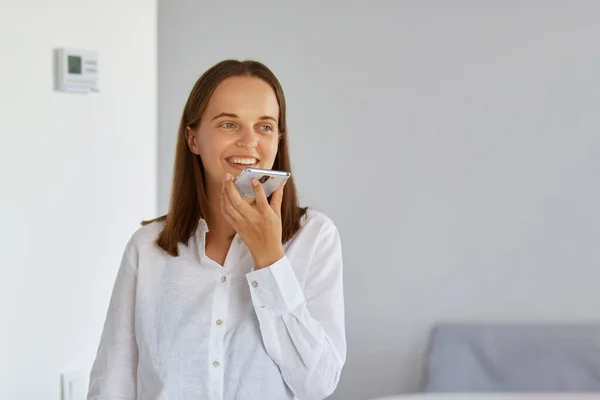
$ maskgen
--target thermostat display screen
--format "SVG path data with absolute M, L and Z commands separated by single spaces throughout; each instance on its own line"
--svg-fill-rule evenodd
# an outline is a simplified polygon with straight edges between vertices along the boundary
M 71 74 L 82 74 L 82 58 L 79 56 L 68 56 L 68 73 Z

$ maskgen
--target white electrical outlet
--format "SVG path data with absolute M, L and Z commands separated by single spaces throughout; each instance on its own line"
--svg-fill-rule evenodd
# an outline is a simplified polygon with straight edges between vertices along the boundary
M 86 400 L 87 396 L 88 386 L 88 376 L 86 372 L 82 371 L 76 371 L 68 373 L 62 375 L 62 400 Z

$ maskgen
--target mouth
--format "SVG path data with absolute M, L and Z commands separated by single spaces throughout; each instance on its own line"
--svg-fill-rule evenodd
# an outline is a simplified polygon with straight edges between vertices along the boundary
M 246 168 L 254 168 L 258 167 L 260 160 L 256 158 L 250 157 L 240 157 L 235 156 L 226 158 L 227 163 L 234 168 L 241 171 Z

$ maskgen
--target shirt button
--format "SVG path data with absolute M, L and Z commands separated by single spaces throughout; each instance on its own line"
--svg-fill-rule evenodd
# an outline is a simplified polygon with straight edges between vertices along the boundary
M 221 281 L 223 284 L 226 280 L 226 278 L 224 275 L 221 279 Z
M 214 361 L 212 364 L 214 368 L 215 366 L 215 368 L 218 367 L 220 365 L 218 361 Z
M 255 281 L 254 281 L 250 284 L 252 284 L 252 286 L 256 288 L 258 285 L 259 284 Z
M 217 319 L 216 322 L 217 325 L 220 325 L 224 322 L 220 319 Z

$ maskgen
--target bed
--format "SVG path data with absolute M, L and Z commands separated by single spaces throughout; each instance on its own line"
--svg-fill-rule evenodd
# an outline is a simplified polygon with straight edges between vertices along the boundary
M 425 357 L 425 367 L 422 393 L 381 397 L 376 400 L 435 400 L 500 400 L 534 400 L 543 399 L 600 400 L 600 324 L 520 324 L 497 323 L 493 324 L 446 324 L 435 326 L 431 333 Z

